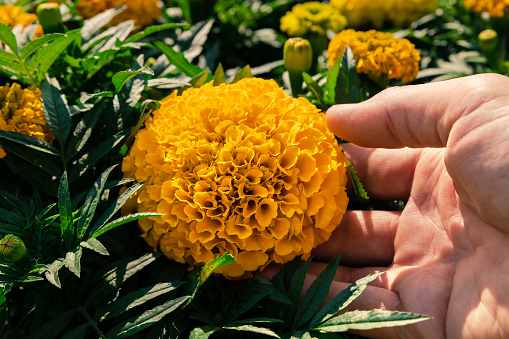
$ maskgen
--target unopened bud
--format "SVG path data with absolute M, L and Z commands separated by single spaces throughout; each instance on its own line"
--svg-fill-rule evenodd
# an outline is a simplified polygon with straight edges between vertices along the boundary
M 37 14 L 40 25 L 43 27 L 44 34 L 55 33 L 64 33 L 64 30 L 62 22 L 62 18 L 59 6 L 59 4 L 55 3 L 42 3 L 37 8 Z
M 478 37 L 478 41 L 479 45 L 483 51 L 487 52 L 491 52 L 495 50 L 498 46 L 499 40 L 497 32 L 491 29 L 486 29 L 479 33 Z
M 313 59 L 312 47 L 308 40 L 301 38 L 297 37 L 295 38 L 291 38 L 287 40 L 284 46 L 284 63 L 285 67 L 288 71 L 301 72 L 306 72 L 311 68 Z
M 0 257 L 4 260 L 10 262 L 15 262 L 21 259 L 25 254 L 27 250 L 23 241 L 18 237 L 11 234 L 7 234 L 0 242 Z

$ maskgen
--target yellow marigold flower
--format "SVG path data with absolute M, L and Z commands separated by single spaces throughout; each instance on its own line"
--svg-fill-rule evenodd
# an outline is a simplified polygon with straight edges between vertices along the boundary
M 112 26 L 128 20 L 134 20 L 137 25 L 145 27 L 152 24 L 156 20 L 160 18 L 162 13 L 157 0 L 82 0 L 77 5 L 76 9 L 85 19 L 90 18 L 109 9 L 126 5 L 128 7 L 112 19 L 110 23 Z
M 493 17 L 503 17 L 507 12 L 509 5 L 509 0 L 464 0 L 464 6 L 465 8 L 474 12 L 487 12 Z
M 4 86 L 0 86 L 0 130 L 16 132 L 35 137 L 46 141 L 52 144 L 54 136 L 46 122 L 42 108 L 41 97 L 41 92 L 39 88 L 32 87 L 24 89 L 21 88 L 20 85 L 15 83 L 12 86 L 8 84 Z M 0 159 L 7 155 L 0 145 Z
M 213 86 L 209 83 L 199 88 L 189 88 L 179 97 L 175 91 L 161 102 L 161 106 L 138 134 L 132 147 L 122 164 L 123 176 L 146 182 L 137 195 L 137 211 L 142 212 L 160 212 L 162 216 L 146 218 L 139 221 L 142 236 L 156 251 L 158 247 L 170 259 L 193 266 L 203 264 L 226 252 L 235 257 L 237 261 L 218 270 L 228 278 L 250 277 L 252 271 L 262 269 L 271 262 L 284 263 L 301 254 L 308 258 L 312 249 L 327 240 L 339 224 L 346 209 L 348 198 L 345 192 L 347 159 L 332 133 L 327 130 L 323 114 L 304 98 L 291 98 L 272 80 L 249 78 L 236 83 Z
M 380 29 L 384 27 L 398 28 L 407 27 L 414 21 L 425 15 L 433 12 L 438 6 L 438 0 L 330 0 L 330 5 L 340 10 L 346 17 L 350 27 L 357 28 L 370 28 L 372 27 Z
M 347 29 L 336 35 L 331 41 L 328 48 L 329 67 L 332 67 L 337 60 L 341 58 L 347 45 L 351 48 L 355 58 L 358 72 L 378 77 L 383 74 L 388 76 L 389 79 L 399 79 L 403 82 L 409 82 L 415 79 L 419 71 L 419 67 L 420 55 L 411 42 L 404 38 L 398 39 L 393 37 L 392 33 L 385 33 L 373 30 L 365 32 L 356 31 L 352 29 Z
M 330 29 L 335 32 L 338 32 L 343 29 L 347 24 L 346 19 L 339 11 L 329 5 L 315 1 L 295 5 L 292 9 L 283 16 L 280 21 L 280 26 L 281 30 L 291 36 L 295 36 L 302 37 L 308 34 L 326 35 L 327 30 Z
M 23 11 L 22 7 L 13 5 L 0 5 L 0 22 L 12 28 L 21 25 L 25 27 L 31 24 L 37 20 L 37 14 L 27 13 Z M 42 28 L 39 24 L 36 30 L 36 37 L 43 35 Z

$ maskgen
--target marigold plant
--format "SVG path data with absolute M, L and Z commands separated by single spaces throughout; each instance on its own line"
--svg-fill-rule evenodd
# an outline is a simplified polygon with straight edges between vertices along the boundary
M 136 197 L 135 207 L 140 212 L 158 212 L 164 215 L 138 220 L 142 236 L 155 250 L 159 248 L 169 258 L 193 266 L 203 264 L 226 252 L 234 256 L 237 262 L 221 268 L 219 272 L 230 278 L 250 277 L 252 271 L 262 269 L 271 262 L 284 263 L 300 255 L 307 258 L 313 248 L 326 241 L 340 222 L 347 206 L 348 198 L 345 192 L 347 159 L 332 133 L 327 130 L 323 114 L 304 98 L 291 98 L 272 80 L 249 78 L 236 83 L 213 86 L 209 83 L 199 88 L 189 88 L 179 96 L 175 92 L 163 100 L 160 107 L 137 135 L 134 144 L 122 164 L 124 177 L 146 182 Z
M 509 0 L 464 0 L 463 4 L 465 8 L 474 12 L 487 12 L 493 17 L 503 17 L 507 12 L 509 5 Z
M 16 26 L 21 25 L 25 27 L 33 23 L 37 20 L 37 14 L 27 13 L 23 11 L 22 7 L 14 5 L 6 4 L 8 5 L 0 5 L 0 22 L 12 28 Z M 36 36 L 42 36 L 43 33 L 42 28 L 39 24 L 36 30 Z
M 41 97 L 41 92 L 39 88 L 33 87 L 22 89 L 20 85 L 15 83 L 11 85 L 0 86 L 0 130 L 16 132 L 38 138 L 46 141 L 52 144 L 54 136 L 46 122 L 42 108 Z M 0 145 L 0 158 L 6 157 L 6 153 Z
M 414 21 L 425 15 L 434 11 L 438 6 L 438 1 L 434 0 L 341 0 L 331 0 L 330 4 L 341 11 L 346 17 L 350 27 L 356 28 L 363 27 L 372 27 L 381 29 L 385 26 L 395 28 L 408 27 Z
M 355 58 L 358 73 L 365 73 L 371 76 L 378 77 L 382 75 L 386 76 L 390 79 L 399 79 L 403 82 L 409 82 L 415 79 L 419 71 L 420 54 L 411 42 L 403 38 L 399 39 L 394 37 L 391 33 L 387 33 L 371 30 L 366 32 L 356 31 L 352 29 L 347 29 L 336 35 L 331 41 L 328 48 L 329 67 L 332 67 L 337 60 L 342 56 L 347 46 L 351 48 Z
M 85 18 L 90 18 L 109 9 L 123 6 L 127 6 L 125 10 L 115 16 L 110 23 L 112 25 L 116 25 L 127 20 L 134 20 L 137 25 L 142 26 L 148 26 L 161 17 L 161 9 L 159 6 L 159 0 L 82 0 L 77 5 L 77 11 Z
M 280 24 L 281 30 L 291 36 L 305 37 L 308 34 L 315 34 L 325 36 L 328 29 L 330 29 L 336 33 L 343 29 L 347 23 L 346 18 L 337 10 L 329 5 L 315 1 L 296 5 L 280 19 Z

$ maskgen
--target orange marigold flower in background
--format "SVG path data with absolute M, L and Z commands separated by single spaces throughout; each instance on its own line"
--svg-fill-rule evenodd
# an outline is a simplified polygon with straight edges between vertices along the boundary
M 39 88 L 33 87 L 22 89 L 20 85 L 15 83 L 11 85 L 0 86 L 0 130 L 17 132 L 44 140 L 50 143 L 54 141 L 54 136 L 46 122 L 42 108 L 41 97 L 41 92 Z M 6 153 L 0 145 L 0 158 L 6 157 Z
M 487 12 L 493 17 L 502 17 L 506 15 L 509 7 L 509 0 L 464 0 L 463 4 L 465 8 L 474 12 Z
M 345 192 L 347 159 L 332 133 L 326 127 L 324 114 L 304 98 L 293 98 L 283 92 L 275 81 L 251 78 L 234 83 L 215 86 L 209 83 L 199 88 L 190 88 L 178 96 L 176 91 L 162 101 L 161 106 L 138 134 L 129 153 L 123 160 L 122 169 L 124 177 L 147 182 L 138 192 L 136 199 L 138 212 L 158 212 L 164 215 L 138 220 L 142 236 L 155 250 L 160 249 L 169 258 L 192 266 L 204 264 L 227 252 L 236 258 L 236 262 L 221 268 L 218 272 L 230 278 L 250 277 L 252 271 L 262 269 L 271 262 L 284 263 L 302 254 L 306 259 L 314 247 L 326 241 L 340 222 L 347 206 L 348 198 Z
M 0 5 L 0 22 L 12 28 L 13 28 L 21 24 L 24 28 L 33 23 L 37 20 L 37 14 L 27 13 L 23 11 L 22 7 L 13 5 Z M 36 30 L 36 37 L 42 36 L 43 34 L 42 28 L 39 24 Z
M 409 40 L 403 38 L 399 39 L 393 37 L 392 33 L 385 33 L 373 30 L 364 32 L 347 29 L 336 35 L 331 41 L 328 48 L 329 67 L 332 67 L 337 60 L 341 58 L 347 46 L 351 47 L 357 66 L 357 71 L 372 76 L 378 77 L 385 74 L 390 79 L 399 79 L 403 82 L 409 82 L 415 79 L 419 71 L 420 54 Z
M 83 0 L 78 3 L 77 8 L 78 12 L 85 18 L 90 18 L 111 8 L 120 7 L 125 5 L 127 8 L 112 19 L 110 23 L 112 25 L 116 25 L 127 20 L 134 20 L 137 25 L 142 26 L 147 26 L 152 24 L 153 22 L 161 17 L 161 8 L 159 7 L 158 0 Z

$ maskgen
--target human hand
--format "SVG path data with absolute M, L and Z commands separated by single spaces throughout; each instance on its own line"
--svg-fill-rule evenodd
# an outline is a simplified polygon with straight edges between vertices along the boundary
M 378 199 L 409 199 L 403 212 L 375 211 L 348 211 L 343 221 L 329 241 L 316 249 L 313 263 L 309 271 L 308 286 L 331 258 L 343 253 L 342 262 L 329 293 L 331 298 L 349 284 L 369 273 L 388 271 L 369 286 L 352 306 L 359 309 L 383 308 L 431 315 L 433 319 L 408 326 L 360 332 L 364 336 L 377 338 L 509 338 L 509 78 L 492 73 L 422 85 L 391 88 L 362 103 L 333 106 L 327 113 L 327 124 L 336 135 L 357 145 L 345 145 L 345 150 L 370 195 Z

